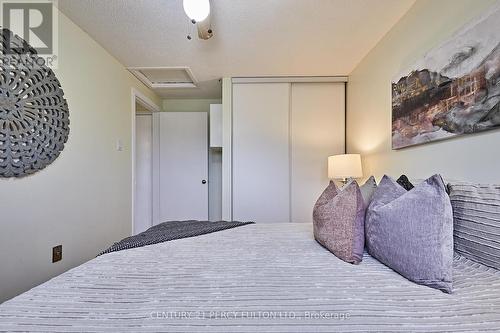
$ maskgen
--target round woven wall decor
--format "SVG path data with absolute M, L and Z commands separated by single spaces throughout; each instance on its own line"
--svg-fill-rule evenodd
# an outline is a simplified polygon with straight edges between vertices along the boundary
M 45 65 L 44 60 L 37 55 L 36 51 L 23 40 L 7 29 L 3 29 L 0 38 L 1 44 L 0 59 L 0 177 L 22 177 L 37 172 L 53 162 L 63 150 L 69 134 L 69 113 L 68 106 L 59 82 L 52 70 Z M 10 45 L 24 50 L 20 52 L 6 54 L 6 36 L 10 36 Z M 39 64 L 37 65 L 15 65 L 20 64 Z

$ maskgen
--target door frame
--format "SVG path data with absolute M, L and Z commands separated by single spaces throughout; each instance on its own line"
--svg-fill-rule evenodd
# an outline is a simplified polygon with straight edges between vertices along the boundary
M 153 178 L 152 182 L 153 186 L 153 198 L 152 209 L 153 225 L 157 218 L 155 202 L 157 196 L 155 196 L 155 179 L 158 174 L 158 167 L 156 162 L 158 159 L 157 152 L 158 132 L 156 129 L 157 119 L 159 118 L 155 115 L 162 109 L 150 99 L 138 90 L 132 87 L 131 92 L 131 129 L 132 133 L 131 144 L 131 209 L 131 230 L 130 234 L 133 236 L 135 220 L 135 208 L 136 198 L 135 187 L 136 177 L 135 178 L 136 167 L 136 103 L 142 106 L 152 114 L 153 150 L 152 168 L 153 168 L 152 172 Z

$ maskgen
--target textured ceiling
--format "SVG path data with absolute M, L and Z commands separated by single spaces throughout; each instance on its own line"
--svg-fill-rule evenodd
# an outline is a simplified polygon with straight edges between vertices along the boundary
M 184 13 L 181 0 L 59 0 L 59 6 L 62 12 L 83 29 L 127 67 L 189 66 L 201 87 L 194 89 L 173 89 L 156 91 L 161 96 L 167 98 L 217 98 L 221 95 L 219 79 L 225 76 L 336 75 L 348 75 L 368 52 L 413 4 L 414 0 L 211 0 L 214 37 L 207 41 L 194 38 L 190 41 L 185 37 L 189 31 L 195 32 Z

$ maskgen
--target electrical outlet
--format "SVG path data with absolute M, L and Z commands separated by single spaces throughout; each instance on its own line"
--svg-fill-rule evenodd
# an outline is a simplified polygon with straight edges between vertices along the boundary
M 58 245 L 58 246 L 53 247 L 52 252 L 52 262 L 54 263 L 62 260 L 62 245 Z

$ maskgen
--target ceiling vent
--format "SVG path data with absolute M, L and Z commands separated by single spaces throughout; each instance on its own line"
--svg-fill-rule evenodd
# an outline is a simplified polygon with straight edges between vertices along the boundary
M 163 88 L 197 88 L 197 82 L 191 71 L 188 67 L 129 67 L 128 70 L 142 82 L 152 89 Z

